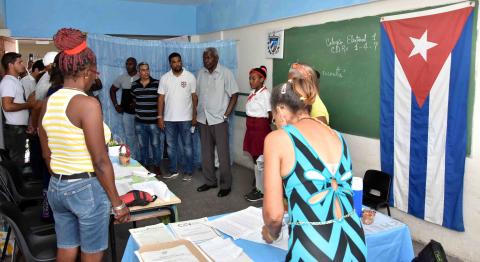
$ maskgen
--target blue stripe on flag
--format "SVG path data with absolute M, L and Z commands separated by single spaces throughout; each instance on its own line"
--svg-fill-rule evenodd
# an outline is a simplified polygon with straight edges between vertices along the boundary
M 445 163 L 445 186 L 444 205 L 443 226 L 459 231 L 464 231 L 463 216 L 463 194 L 464 170 L 466 154 L 467 121 L 468 88 L 469 84 L 472 37 L 473 11 L 464 25 L 463 31 L 456 45 L 452 51 L 451 58 L 451 68 L 447 125 Z
M 381 169 L 392 176 L 392 181 L 390 189 L 390 205 L 393 205 L 394 200 L 393 195 L 393 189 L 394 145 L 394 62 L 395 60 L 394 51 L 390 41 L 382 25 L 381 27 L 381 57 L 380 61 L 381 77 L 380 84 L 381 82 L 380 95 L 381 102 L 380 115 L 380 126 L 381 154 Z
M 429 96 L 425 101 L 421 109 L 412 91 L 411 100 L 411 126 L 410 149 L 409 185 L 408 208 L 408 213 L 409 213 L 424 220 L 425 202 L 426 178 L 428 135 L 429 111 Z

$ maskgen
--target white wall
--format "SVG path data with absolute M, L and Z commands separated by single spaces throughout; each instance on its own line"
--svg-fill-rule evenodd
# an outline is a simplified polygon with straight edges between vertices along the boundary
M 263 42 L 264 33 L 270 29 L 312 25 L 333 21 L 337 21 L 392 12 L 401 11 L 457 2 L 449 0 L 390 0 L 386 1 L 377 1 L 367 4 L 318 13 L 272 22 L 192 37 L 192 41 L 204 41 L 220 39 L 238 39 L 238 81 L 241 92 L 249 92 L 248 77 L 249 69 L 263 64 L 269 69 L 267 81 L 267 86 L 272 87 L 272 60 L 264 58 Z M 464 214 L 465 232 L 462 233 L 446 229 L 437 225 L 426 222 L 395 209 L 392 210 L 392 216 L 408 224 L 413 239 L 426 243 L 432 239 L 441 242 L 447 253 L 467 261 L 477 261 L 480 256 L 480 213 L 480 178 L 478 174 L 480 169 L 480 158 L 478 154 L 479 142 L 479 123 L 475 120 L 480 119 L 478 109 L 480 102 L 480 95 L 477 91 L 474 104 L 471 156 L 467 158 L 464 185 Z M 346 135 L 352 156 L 354 171 L 357 176 L 362 175 L 368 169 L 380 169 L 380 143 L 378 139 L 373 139 L 351 135 Z M 247 166 L 252 165 L 249 157 L 242 152 L 242 143 L 245 130 L 245 118 L 237 117 L 235 124 L 235 162 Z M 476 55 L 475 87 L 478 91 L 480 81 L 479 74 L 480 46 L 477 41 Z M 238 107 L 243 108 L 243 104 Z

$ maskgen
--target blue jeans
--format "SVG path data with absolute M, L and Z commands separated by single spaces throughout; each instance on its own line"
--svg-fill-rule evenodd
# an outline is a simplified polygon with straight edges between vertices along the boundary
M 122 116 L 122 121 L 125 133 L 126 139 L 125 143 L 130 147 L 131 153 L 132 158 L 137 159 L 139 152 L 138 144 L 135 129 L 135 115 L 133 114 L 123 113 Z
M 137 121 L 135 123 L 135 128 L 140 150 L 140 153 L 138 159 L 139 162 L 146 166 L 152 165 L 159 166 L 163 157 L 164 139 L 164 133 L 156 124 L 144 123 Z M 149 153 L 153 153 L 150 155 Z
M 167 143 L 167 151 L 169 158 L 169 173 L 175 173 L 178 171 L 177 166 L 181 160 L 184 171 L 183 172 L 187 174 L 193 174 L 192 138 L 191 137 L 192 135 L 190 131 L 191 125 L 191 121 L 180 121 L 176 122 L 170 121 L 165 121 L 165 131 Z M 182 143 L 178 143 L 180 139 Z
M 82 252 L 89 253 L 96 253 L 107 249 L 108 245 L 108 238 L 109 234 L 108 230 L 111 207 L 110 202 L 103 188 L 95 177 L 93 178 L 73 180 L 60 180 L 54 177 L 51 177 L 47 194 L 49 203 L 52 209 L 55 221 L 55 228 L 58 248 L 72 248 L 80 246 Z
M 201 152 L 200 133 L 199 129 L 200 130 L 198 126 L 196 126 L 194 132 L 191 136 L 192 144 L 192 152 L 193 170 L 195 170 L 199 168 L 201 168 L 202 163 L 201 162 Z M 186 161 L 185 156 L 181 156 L 181 162 L 182 166 L 185 165 Z M 183 143 L 181 139 L 179 137 L 178 142 L 180 147 L 182 147 Z

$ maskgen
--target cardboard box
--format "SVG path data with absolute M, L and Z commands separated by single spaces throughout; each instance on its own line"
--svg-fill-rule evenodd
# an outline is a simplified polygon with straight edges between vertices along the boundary
M 174 248 L 176 247 L 185 246 L 196 259 L 200 262 L 212 262 L 212 260 L 199 248 L 190 241 L 183 239 L 151 245 L 142 246 L 139 250 L 135 252 L 140 262 L 145 262 L 142 257 L 142 253 L 154 251 L 160 251 Z

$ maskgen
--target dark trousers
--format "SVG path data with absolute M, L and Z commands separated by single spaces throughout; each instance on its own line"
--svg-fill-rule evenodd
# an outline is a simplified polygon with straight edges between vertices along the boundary
M 10 159 L 21 169 L 23 169 L 25 161 L 26 143 L 27 136 L 26 133 L 26 126 L 16 125 L 11 125 L 5 124 L 4 129 L 4 136 L 5 146 L 9 153 Z
M 210 185 L 217 185 L 217 181 L 215 173 L 215 169 L 214 165 L 215 161 L 214 151 L 216 146 L 218 151 L 220 176 L 220 189 L 227 189 L 231 187 L 232 179 L 230 161 L 228 131 L 228 122 L 224 122 L 216 125 L 209 125 L 199 124 L 200 128 L 200 134 L 202 158 L 202 167 L 205 184 Z
M 29 136 L 30 161 L 33 176 L 42 179 L 44 188 L 48 188 L 50 178 L 50 174 L 47 167 L 45 162 L 42 156 L 42 151 L 40 141 L 38 135 Z

